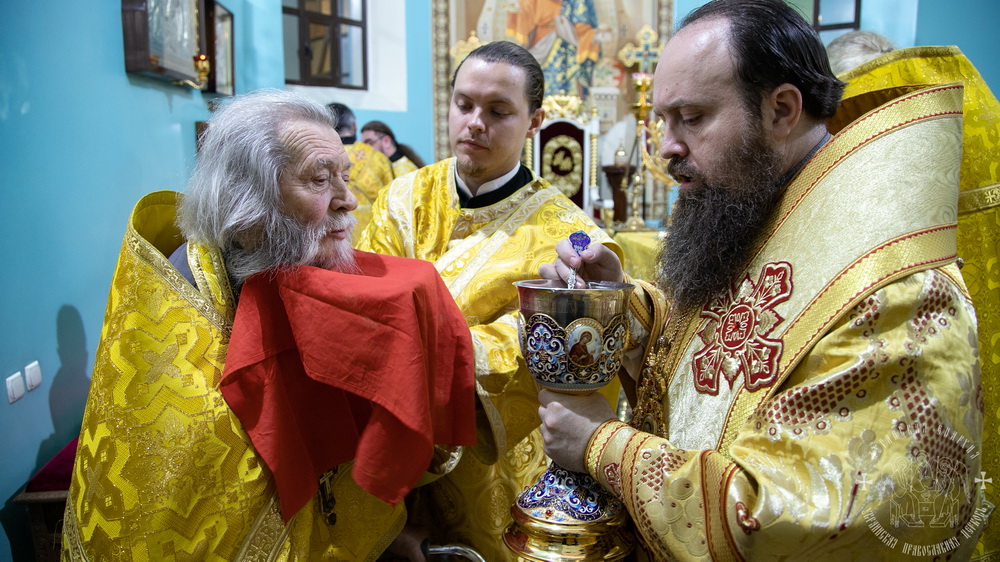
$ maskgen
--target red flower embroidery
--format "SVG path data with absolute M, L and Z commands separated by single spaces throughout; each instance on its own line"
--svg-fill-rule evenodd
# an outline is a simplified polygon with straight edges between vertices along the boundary
M 617 463 L 610 463 L 605 465 L 603 471 L 606 479 L 613 492 L 617 495 L 620 495 L 621 489 L 621 480 L 620 465 Z
M 736 378 L 743 373 L 747 390 L 754 391 L 771 385 L 776 381 L 778 363 L 783 347 L 781 340 L 766 338 L 784 319 L 773 310 L 776 305 L 788 300 L 792 292 L 792 271 L 789 262 L 766 263 L 755 283 L 746 275 L 742 286 L 731 287 L 727 295 L 711 300 L 701 313 L 701 317 L 710 320 L 698 335 L 705 344 L 694 356 L 692 366 L 696 391 L 717 396 L 719 389 L 719 372 L 723 373 L 731 388 Z

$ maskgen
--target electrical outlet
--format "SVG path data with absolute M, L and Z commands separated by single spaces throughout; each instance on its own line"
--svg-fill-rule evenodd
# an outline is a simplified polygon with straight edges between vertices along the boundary
M 11 404 L 23 397 L 25 393 L 25 387 L 21 372 L 19 371 L 14 374 L 7 377 L 6 381 L 8 400 Z
M 32 391 L 41 384 L 42 378 L 39 362 L 36 360 L 26 366 L 24 372 L 27 388 L 28 391 Z

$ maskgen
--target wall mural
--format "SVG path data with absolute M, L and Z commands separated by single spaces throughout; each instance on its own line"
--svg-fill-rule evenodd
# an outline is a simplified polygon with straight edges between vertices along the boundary
M 615 123 L 629 116 L 628 107 L 634 101 L 629 74 L 617 54 L 626 44 L 635 42 L 636 35 L 643 25 L 651 26 L 663 42 L 670 37 L 673 23 L 673 0 L 434 0 L 432 18 L 435 130 L 435 153 L 437 160 L 450 156 L 447 128 L 447 118 L 451 78 L 458 63 L 479 44 L 496 40 L 510 40 L 528 48 L 542 65 L 546 81 L 546 95 L 557 94 L 577 95 L 589 106 L 597 107 L 603 132 Z

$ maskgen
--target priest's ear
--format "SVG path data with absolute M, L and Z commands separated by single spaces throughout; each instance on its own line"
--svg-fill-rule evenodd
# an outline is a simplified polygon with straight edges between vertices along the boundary
M 763 112 L 765 123 L 769 122 L 773 136 L 776 141 L 783 141 L 792 133 L 801 118 L 803 110 L 803 103 L 801 91 L 795 86 L 789 83 L 783 83 L 772 90 L 763 101 Z
M 532 138 L 537 134 L 544 120 L 545 112 L 543 108 L 537 108 L 530 117 L 529 128 L 526 134 L 526 138 Z

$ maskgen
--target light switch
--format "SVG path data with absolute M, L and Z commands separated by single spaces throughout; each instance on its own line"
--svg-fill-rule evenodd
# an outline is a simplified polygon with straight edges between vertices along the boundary
M 9 403 L 13 403 L 25 395 L 25 391 L 24 380 L 20 371 L 6 378 L 6 382 L 8 398 Z
M 24 372 L 28 391 L 34 390 L 36 388 L 41 384 L 42 378 L 39 362 L 36 360 L 26 366 Z

